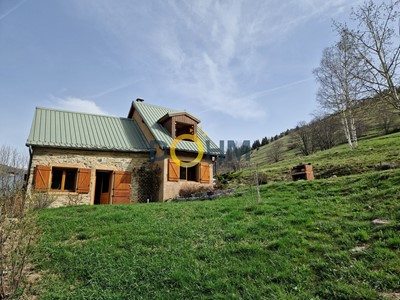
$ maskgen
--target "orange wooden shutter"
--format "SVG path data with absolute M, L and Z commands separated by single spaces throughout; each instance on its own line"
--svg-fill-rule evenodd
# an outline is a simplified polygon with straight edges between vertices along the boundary
M 172 181 L 177 182 L 179 181 L 179 168 L 178 164 L 176 164 L 173 160 L 169 160 L 168 163 L 168 181 Z
M 38 165 L 35 169 L 35 176 L 34 183 L 36 192 L 37 191 L 44 191 L 48 190 L 49 186 L 50 176 L 51 172 L 51 168 L 50 166 Z
M 203 183 L 210 183 L 210 168 L 209 164 L 205 163 L 201 163 L 200 168 L 200 182 Z
M 91 169 L 84 169 L 82 168 L 78 170 L 77 187 L 77 192 L 80 193 L 89 193 L 90 189 L 91 175 Z
M 115 204 L 129 204 L 130 202 L 131 190 L 131 180 L 132 174 L 131 172 L 115 171 L 114 174 L 113 190 L 112 199 L 112 203 Z

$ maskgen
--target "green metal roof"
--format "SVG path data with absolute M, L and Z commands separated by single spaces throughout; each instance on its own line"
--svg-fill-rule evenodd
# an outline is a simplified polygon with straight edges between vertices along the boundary
M 82 113 L 43 108 L 36 108 L 29 136 L 26 145 L 29 146 L 42 146 L 75 149 L 102 150 L 106 151 L 110 150 L 114 151 L 135 152 L 149 152 L 150 148 L 140 129 L 135 121 L 131 119 Z
M 175 110 L 154 105 L 143 102 L 132 101 L 133 108 L 137 110 L 155 138 L 157 143 L 159 144 L 162 149 L 169 149 L 173 139 L 167 129 L 157 122 L 168 113 L 173 114 L 182 113 L 182 111 Z M 219 155 L 221 152 L 218 147 L 202 130 L 198 125 L 197 134 L 198 132 L 198 137 L 202 144 L 205 152 L 207 154 Z M 191 152 L 198 152 L 198 147 L 195 142 L 185 141 L 180 141 L 177 145 L 176 150 Z

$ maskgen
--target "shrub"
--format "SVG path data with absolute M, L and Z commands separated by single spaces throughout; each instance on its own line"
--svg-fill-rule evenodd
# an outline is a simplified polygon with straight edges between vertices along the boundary
M 243 172 L 228 172 L 226 173 L 220 174 L 216 176 L 217 181 L 223 184 L 226 184 L 234 180 L 238 180 L 242 178 L 243 176 Z
M 181 197 L 185 197 L 186 198 L 190 197 L 195 194 L 199 193 L 203 193 L 207 191 L 207 189 L 203 187 L 199 186 L 187 186 L 182 188 L 181 188 L 179 192 L 179 196 Z
M 37 210 L 47 208 L 56 200 L 54 195 L 52 195 L 48 193 L 41 193 L 37 192 L 39 193 L 34 193 L 29 200 L 28 205 L 30 210 Z
M 145 203 L 148 199 L 150 202 L 157 202 L 158 200 L 159 190 L 161 182 L 161 174 L 162 172 L 159 166 L 155 165 L 150 166 L 142 166 L 136 170 L 138 177 L 138 194 L 139 194 L 138 198 L 139 202 Z
M 3 185 L 0 191 L 0 299 L 12 299 L 20 296 L 26 286 L 24 279 L 27 260 L 30 254 L 32 242 L 36 239 L 37 231 L 35 224 L 35 219 L 32 213 L 27 212 L 25 191 L 23 187 L 22 178 L 20 182 L 14 182 L 12 189 L 6 188 Z
M 27 261 L 31 250 L 30 244 L 36 239 L 37 233 L 35 222 L 34 214 L 27 212 L 25 191 L 24 184 L 24 168 L 27 164 L 27 158 L 16 150 L 8 146 L 0 146 L 0 299 L 20 299 L 26 285 L 24 278 Z
M 82 195 L 80 194 L 70 193 L 67 195 L 68 199 L 68 205 L 71 206 L 75 206 L 81 203 L 82 199 Z
M 214 185 L 214 188 L 217 190 L 223 190 L 227 188 L 227 182 L 222 182 L 217 179 Z
M 268 177 L 266 173 L 262 172 L 261 172 L 259 173 L 258 174 L 258 184 L 260 185 L 267 184 L 268 182 Z

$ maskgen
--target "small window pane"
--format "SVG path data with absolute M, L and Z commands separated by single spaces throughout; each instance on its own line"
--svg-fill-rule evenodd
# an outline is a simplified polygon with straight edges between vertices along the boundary
M 187 169 L 187 180 L 192 181 L 197 181 L 197 165 L 192 167 L 191 167 Z
M 182 123 L 176 122 L 175 126 L 176 132 L 175 131 L 176 137 L 177 137 L 184 134 L 189 134 L 193 135 L 194 133 L 194 125 Z M 188 139 L 184 139 L 184 140 L 191 141 L 193 140 Z
M 185 167 L 180 167 L 180 179 L 185 180 L 188 178 L 186 176 L 187 170 Z
M 54 169 L 52 171 L 52 176 L 51 189 L 61 190 L 62 176 L 63 172 L 62 170 Z
M 76 176 L 76 170 L 68 169 L 66 170 L 65 171 L 65 181 L 64 190 L 68 190 L 71 191 L 75 190 Z

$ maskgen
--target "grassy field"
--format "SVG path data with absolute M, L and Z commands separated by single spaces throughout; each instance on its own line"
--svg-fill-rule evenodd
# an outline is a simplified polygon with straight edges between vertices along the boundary
M 347 175 L 351 174 L 352 169 L 344 170 L 355 161 L 356 165 L 353 171 L 362 171 L 382 162 L 389 162 L 393 160 L 392 156 L 385 157 L 384 153 L 387 151 L 392 154 L 394 148 L 397 155 L 394 160 L 399 162 L 398 151 L 400 142 L 399 133 L 384 136 L 384 131 L 381 124 L 382 120 L 382 111 L 391 111 L 393 117 L 390 129 L 400 128 L 400 115 L 398 111 L 394 110 L 389 106 L 382 102 L 376 101 L 373 103 L 365 103 L 355 109 L 356 118 L 359 120 L 357 126 L 362 127 L 362 135 L 359 139 L 360 143 L 360 151 L 350 151 L 344 139 L 344 144 L 334 148 L 329 151 L 318 152 L 313 155 L 305 157 L 300 153 L 298 149 L 293 149 L 292 145 L 295 137 L 293 132 L 279 139 L 283 144 L 281 161 L 277 163 L 273 163 L 270 153 L 273 143 L 263 146 L 251 152 L 251 162 L 259 165 L 261 169 L 266 170 L 272 180 L 282 180 L 286 177 L 275 173 L 275 170 L 282 171 L 286 171 L 295 164 L 299 164 L 299 160 L 316 162 L 321 166 L 329 166 L 333 159 L 338 159 L 336 154 L 340 152 L 339 162 L 343 172 Z M 379 154 L 375 155 L 372 150 L 365 154 L 365 149 L 374 149 L 378 149 Z M 340 128 L 338 134 L 343 140 L 344 136 Z M 391 148 L 382 150 L 382 146 Z M 351 160 L 346 160 L 346 156 L 350 156 Z M 317 176 L 320 172 L 317 168 Z M 391 144 L 393 141 L 395 145 Z
M 243 190 L 230 197 L 213 201 L 115 206 L 84 206 L 42 210 L 37 221 L 42 235 L 35 247 L 35 263 L 43 278 L 30 291 L 41 299 L 380 299 L 386 293 L 400 292 L 400 169 L 325 180 L 271 184 L 261 187 L 262 203 L 253 205 L 249 191 Z M 373 225 L 372 220 L 380 218 L 391 222 L 385 225 Z
M 268 180 L 275 181 L 291 180 L 288 171 L 294 166 L 302 162 L 312 163 L 314 168 L 314 173 L 317 178 L 328 178 L 334 175 L 340 176 L 363 173 L 372 171 L 382 164 L 389 164 L 400 165 L 400 133 L 393 133 L 395 134 L 386 135 L 359 141 L 359 148 L 354 150 L 350 150 L 347 144 L 341 145 L 325 151 L 320 151 L 308 156 L 299 156 L 296 150 L 286 151 L 284 154 L 283 160 L 277 163 L 269 163 L 267 154 L 269 150 L 270 144 L 252 152 L 250 159 L 251 166 L 258 164 L 259 170 L 267 174 Z M 244 170 L 244 175 L 254 171 L 252 168 Z M 288 142 L 289 137 L 283 137 L 284 142 Z

